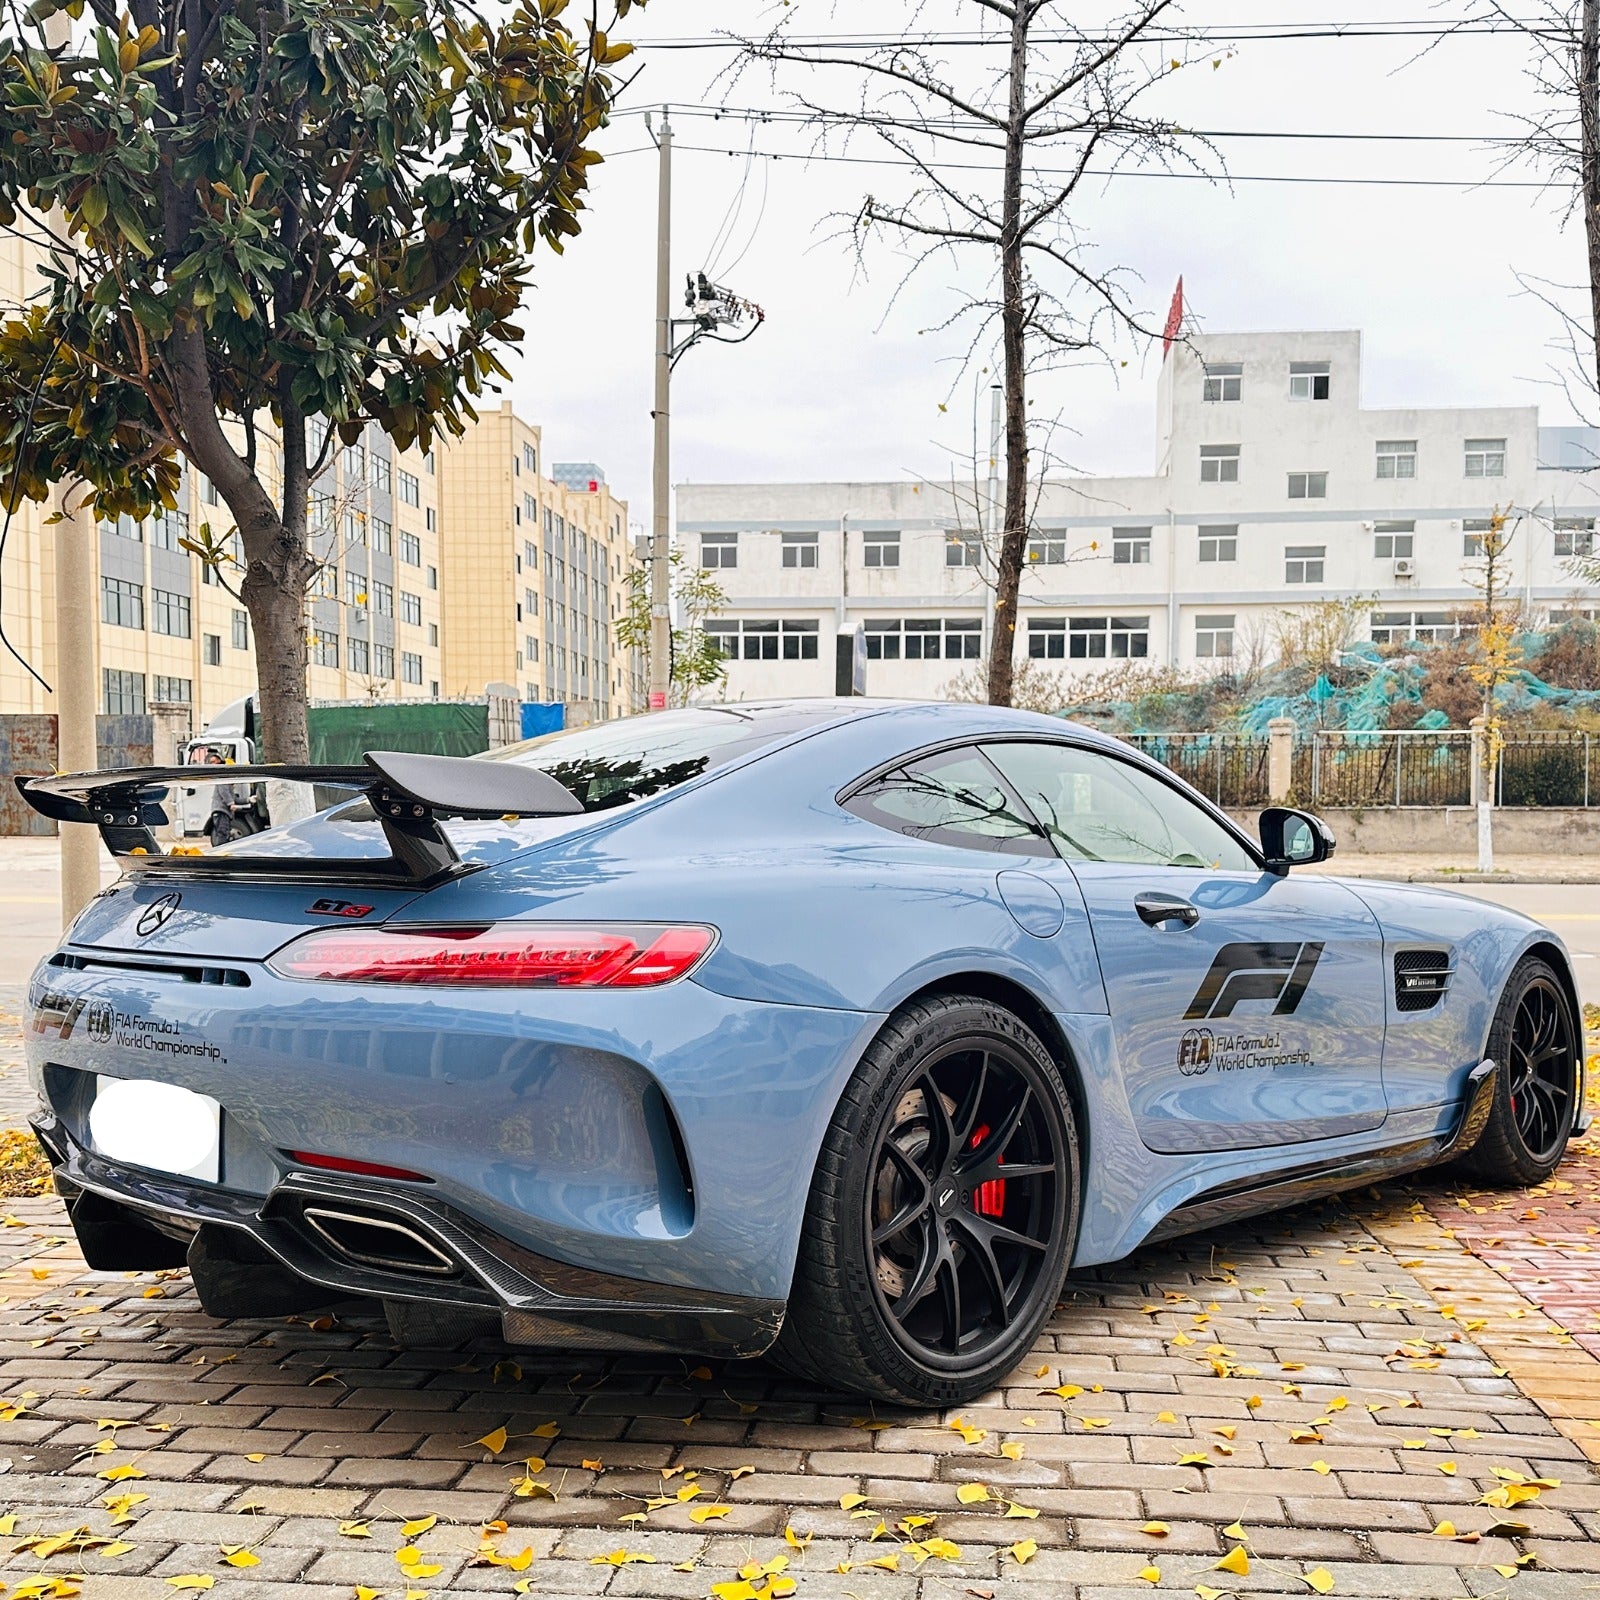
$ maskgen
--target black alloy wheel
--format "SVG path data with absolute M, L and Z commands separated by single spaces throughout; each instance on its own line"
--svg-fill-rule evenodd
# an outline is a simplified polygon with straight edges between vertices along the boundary
M 1485 1054 L 1497 1064 L 1496 1082 L 1489 1115 L 1479 1140 L 1462 1159 L 1462 1164 L 1476 1175 L 1496 1185 L 1523 1186 L 1541 1182 L 1553 1173 L 1565 1153 L 1576 1113 L 1581 1041 L 1568 986 L 1548 960 L 1529 955 L 1518 964 L 1506 985 L 1489 1032 Z
M 824 1137 L 808 1203 L 786 1320 L 773 1356 L 803 1378 L 919 1407 L 961 1404 L 989 1390 L 1025 1357 L 1056 1302 L 1076 1243 L 1080 1180 L 1077 1124 L 1061 1068 L 1035 1032 L 1010 1010 L 975 995 L 946 995 L 909 1003 L 891 1017 L 864 1054 Z
M 927 1057 L 900 1095 L 876 1140 L 866 1218 L 875 1289 L 890 1330 L 914 1358 L 932 1367 L 954 1371 L 982 1362 L 1003 1344 L 1019 1317 L 1025 1319 L 1051 1252 L 1070 1166 L 1057 1120 L 1048 1115 L 1043 1097 L 1050 1092 L 1025 1054 L 1001 1040 L 966 1045 L 960 1041 Z
M 1531 1159 L 1542 1164 L 1559 1156 L 1570 1128 L 1574 1082 L 1573 1064 L 1577 1051 L 1567 999 L 1555 982 L 1543 976 L 1530 981 L 1521 994 L 1512 1026 L 1506 1066 L 1509 1103 L 1518 1133 Z

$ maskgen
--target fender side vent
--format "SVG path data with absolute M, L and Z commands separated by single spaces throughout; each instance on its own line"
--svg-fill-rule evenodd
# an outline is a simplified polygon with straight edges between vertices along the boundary
M 1399 951 L 1394 958 L 1394 985 L 1396 1010 L 1403 1013 L 1430 1009 L 1437 1005 L 1447 992 L 1451 976 L 1450 958 L 1447 952 L 1434 950 Z

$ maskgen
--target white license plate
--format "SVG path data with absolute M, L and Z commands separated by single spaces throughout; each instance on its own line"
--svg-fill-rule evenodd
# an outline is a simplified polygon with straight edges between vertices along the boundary
M 96 1094 L 89 1115 L 89 1133 L 94 1150 L 107 1158 L 148 1169 L 214 1183 L 220 1181 L 220 1105 L 216 1100 L 175 1085 L 145 1080 L 125 1080 L 102 1075 L 97 1077 Z

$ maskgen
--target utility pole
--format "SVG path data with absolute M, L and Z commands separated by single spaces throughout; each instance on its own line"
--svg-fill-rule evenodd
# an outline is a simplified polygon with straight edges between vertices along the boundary
M 669 410 L 673 333 L 670 298 L 671 131 L 667 111 L 663 106 L 658 140 L 659 156 L 656 294 L 654 348 L 653 466 L 652 483 L 653 515 L 650 554 L 650 630 L 648 710 L 664 710 L 669 702 L 671 671 L 671 641 L 669 545 L 670 448 Z
M 74 490 L 81 501 L 83 486 L 70 480 L 55 486 L 53 539 L 55 618 L 55 709 L 57 720 L 57 767 L 62 772 L 93 771 L 98 765 L 96 729 L 98 616 L 94 579 L 97 566 L 90 541 L 98 538 L 97 528 L 72 505 Z M 60 861 L 60 906 L 63 929 L 100 890 L 100 842 L 98 830 L 82 824 L 58 825 Z M 45 23 L 45 41 L 53 50 L 71 43 L 71 21 L 63 9 Z

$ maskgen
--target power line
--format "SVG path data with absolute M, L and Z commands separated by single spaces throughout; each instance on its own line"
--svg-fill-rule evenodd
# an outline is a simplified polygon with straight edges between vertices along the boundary
M 1210 182 L 1216 184 L 1253 183 L 1271 184 L 1447 188 L 1458 191 L 1484 188 L 1545 190 L 1551 185 L 1539 180 L 1412 178 L 1286 174 L 1254 174 L 1186 172 L 1125 168 L 1117 169 L 1086 169 L 1081 176 L 1096 178 Z M 906 159 L 811 152 L 792 153 L 679 144 L 674 147 L 679 151 L 802 163 L 825 162 L 947 171 L 995 172 L 993 164 L 932 161 L 921 163 Z M 1030 168 L 1030 176 L 1072 176 L 1078 169 L 1069 167 L 1045 168 Z M 628 150 L 613 153 L 615 157 L 639 152 Z
M 1546 38 L 1571 38 L 1573 29 L 1550 26 L 1537 20 L 1485 19 L 1452 25 L 1427 20 L 1359 23 L 1317 22 L 1288 27 L 1270 24 L 1213 25 L 1202 30 L 1139 33 L 1131 44 L 1222 44 L 1337 39 L 1404 39 L 1489 36 L 1510 34 Z M 1007 33 L 952 32 L 916 38 L 869 34 L 828 34 L 784 37 L 785 50 L 876 51 L 913 43 L 918 48 L 987 48 L 1010 45 Z M 711 35 L 633 41 L 637 50 L 745 50 L 748 43 L 739 37 Z M 1063 44 L 1100 46 L 1122 42 L 1125 36 L 1041 32 L 1030 37 L 1038 45 Z
M 1509 133 L 1483 134 L 1245 129 L 1212 129 L 1173 126 L 1182 135 L 1212 140 L 1325 141 L 1420 143 L 1462 143 L 1485 145 L 1510 142 L 1515 136 Z M 670 115 L 705 118 L 714 121 L 745 121 L 783 125 L 888 126 L 893 118 L 874 118 L 870 113 L 814 112 L 754 107 L 745 108 L 666 102 Z M 945 128 L 969 129 L 984 126 L 972 120 L 937 118 L 922 125 L 936 131 Z M 631 116 L 642 116 L 656 108 L 630 108 L 613 113 L 612 121 Z

